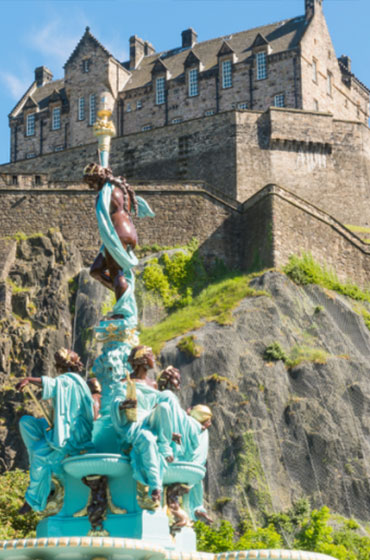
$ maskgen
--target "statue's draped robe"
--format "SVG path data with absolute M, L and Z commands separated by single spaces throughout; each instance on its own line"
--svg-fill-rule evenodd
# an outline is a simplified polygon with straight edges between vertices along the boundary
M 129 247 L 126 251 L 113 225 L 110 215 L 110 206 L 113 189 L 116 187 L 107 181 L 97 196 L 96 213 L 99 231 L 103 244 L 100 250 L 103 254 L 106 249 L 119 266 L 123 272 L 128 285 L 128 288 L 114 306 L 112 311 L 112 315 L 123 315 L 127 328 L 134 328 L 137 324 L 137 308 L 135 298 L 135 276 L 132 268 L 138 264 L 138 259 Z M 145 200 L 138 196 L 136 197 L 138 204 L 138 217 L 154 217 L 154 214 Z
M 149 486 L 150 491 L 162 488 L 163 473 L 167 465 L 165 458 L 173 455 L 175 460 L 205 465 L 208 451 L 208 431 L 203 429 L 199 422 L 187 414 L 181 407 L 176 395 L 170 391 L 161 392 L 141 382 L 136 382 L 138 420 L 134 422 L 128 421 L 124 410 L 119 410 L 119 404 L 125 400 L 127 384 L 123 383 L 117 390 L 112 402 L 112 421 L 120 439 L 123 449 L 132 446 L 130 457 L 135 480 Z M 190 490 L 189 499 L 189 504 L 192 516 L 195 520 L 195 511 L 205 511 L 203 507 L 203 487 L 201 481 Z M 172 441 L 172 433 L 181 433 L 181 446 Z
M 41 511 L 45 508 L 51 487 L 51 478 L 53 473 L 62 477 L 61 462 L 66 454 L 73 455 L 83 450 L 93 449 L 91 438 L 93 426 L 93 400 L 89 388 L 80 375 L 73 373 L 66 373 L 54 378 L 45 376 L 41 378 L 43 387 L 42 400 L 52 399 L 54 414 L 54 427 L 47 431 L 48 425 L 45 419 L 40 419 L 29 416 L 23 416 L 20 421 L 20 429 L 22 437 L 28 452 L 30 464 L 30 483 L 25 496 L 26 500 L 34 510 Z

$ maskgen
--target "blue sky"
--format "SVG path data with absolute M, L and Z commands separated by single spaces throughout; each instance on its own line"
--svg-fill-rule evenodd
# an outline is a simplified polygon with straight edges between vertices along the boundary
M 291 17 L 304 14 L 304 0 L 0 0 L 1 17 L 0 22 L 0 107 L 0 162 L 9 162 L 9 143 L 8 114 L 33 80 L 35 67 L 45 64 L 53 73 L 55 78 L 62 78 L 64 64 L 88 25 L 98 40 L 120 60 L 128 59 L 128 42 L 131 35 L 135 34 L 152 43 L 157 51 L 166 50 L 181 45 L 181 30 L 192 27 L 197 31 L 199 41 L 236 32 Z M 368 37 L 368 27 L 370 19 L 370 0 L 324 0 L 324 9 L 337 55 L 346 54 L 352 58 L 352 70 L 360 80 L 370 87 L 370 45 Z

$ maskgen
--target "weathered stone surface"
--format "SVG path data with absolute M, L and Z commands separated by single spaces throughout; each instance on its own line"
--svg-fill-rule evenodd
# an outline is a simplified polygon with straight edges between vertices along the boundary
M 268 272 L 253 281 L 255 287 L 267 290 L 272 296 L 245 299 L 235 311 L 233 325 L 221 326 L 210 323 L 193 333 L 197 343 L 204 348 L 202 356 L 191 359 L 176 348 L 180 338 L 168 342 L 161 353 L 162 366 L 173 364 L 182 371 L 181 399 L 184 406 L 205 402 L 213 408 L 214 420 L 210 432 L 211 445 L 206 486 L 209 506 L 219 512 L 222 497 L 233 498 L 221 507 L 221 515 L 235 520 L 246 514 L 256 515 L 264 509 L 280 511 L 302 496 L 308 496 L 314 506 L 328 505 L 335 511 L 365 520 L 369 517 L 370 489 L 368 473 L 370 450 L 368 443 L 369 430 L 370 392 L 369 380 L 370 334 L 350 300 L 314 286 L 298 287 L 285 276 L 276 272 Z M 263 357 L 265 347 L 276 341 L 288 352 L 295 345 L 323 349 L 328 355 L 323 363 L 303 362 L 288 370 L 282 361 L 267 363 Z
M 75 248 L 67 245 L 58 231 L 51 231 L 47 234 L 21 240 L 16 243 L 16 257 L 2 286 L 10 296 L 7 315 L 1 320 L 0 349 L 0 382 L 1 386 L 0 399 L 1 420 L 0 439 L 0 469 L 4 470 L 16 466 L 27 468 L 28 460 L 18 431 L 18 419 L 28 411 L 34 411 L 29 398 L 21 395 L 15 391 L 15 384 L 24 376 L 39 376 L 45 374 L 53 375 L 54 353 L 62 346 L 71 347 L 71 323 L 69 280 L 77 274 L 81 267 L 80 255 Z

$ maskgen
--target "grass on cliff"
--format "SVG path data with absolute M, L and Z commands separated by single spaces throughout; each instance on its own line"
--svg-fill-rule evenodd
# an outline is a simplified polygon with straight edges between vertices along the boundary
M 257 275 L 252 275 L 241 275 L 228 278 L 214 283 L 208 286 L 204 289 L 195 297 L 191 301 L 186 307 L 179 309 L 170 314 L 165 320 L 152 327 L 142 329 L 140 337 L 141 343 L 152 347 L 154 352 L 158 355 L 165 342 L 192 330 L 200 328 L 207 322 L 214 321 L 222 325 L 232 324 L 232 311 L 245 297 L 269 295 L 266 291 L 256 290 L 250 286 L 251 279 Z
M 329 289 L 358 301 L 370 302 L 370 291 L 362 289 L 354 283 L 348 282 L 341 282 L 335 272 L 330 268 L 323 266 L 316 262 L 310 253 L 305 253 L 300 257 L 293 255 L 291 256 L 288 263 L 282 270 L 295 282 L 300 285 L 315 284 L 325 288 Z

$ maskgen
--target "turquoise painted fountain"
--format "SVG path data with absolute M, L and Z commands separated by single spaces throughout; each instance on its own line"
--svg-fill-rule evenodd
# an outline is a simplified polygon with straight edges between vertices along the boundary
M 137 329 L 137 316 L 133 268 L 137 262 L 133 249 L 136 234 L 130 215 L 134 210 L 139 217 L 150 217 L 154 215 L 145 201 L 135 195 L 123 178 L 114 178 L 108 168 L 109 142 L 115 132 L 105 98 L 98 114 L 99 118 L 94 127 L 99 140 L 100 166 L 92 163 L 85 171 L 85 179 L 97 192 L 96 215 L 103 245 L 91 269 L 92 275 L 115 293 L 116 301 L 111 313 L 96 328 L 96 338 L 102 345 L 101 353 L 94 362 L 93 370 L 96 380 L 92 389 L 78 374 L 78 355 L 65 349 L 56 354 L 57 378 L 27 378 L 19 384 L 20 391 L 30 384 L 41 386 L 44 398 L 53 400 L 54 419 L 26 417 L 21 421 L 21 432 L 30 457 L 30 485 L 26 494 L 25 506 L 44 511 L 45 516 L 37 527 L 36 538 L 0 542 L 0 559 L 17 560 L 148 560 L 152 559 L 185 560 L 243 560 L 252 559 L 329 560 L 329 556 L 307 552 L 280 550 L 255 550 L 213 554 L 197 552 L 193 521 L 199 518 L 208 519 L 203 504 L 203 483 L 208 447 L 208 428 L 211 421 L 211 412 L 206 405 L 199 405 L 187 413 L 181 407 L 174 390 L 179 384 L 179 371 L 168 367 L 159 378 L 158 386 L 146 376 L 147 369 L 153 366 L 154 359 L 150 348 L 140 345 Z

